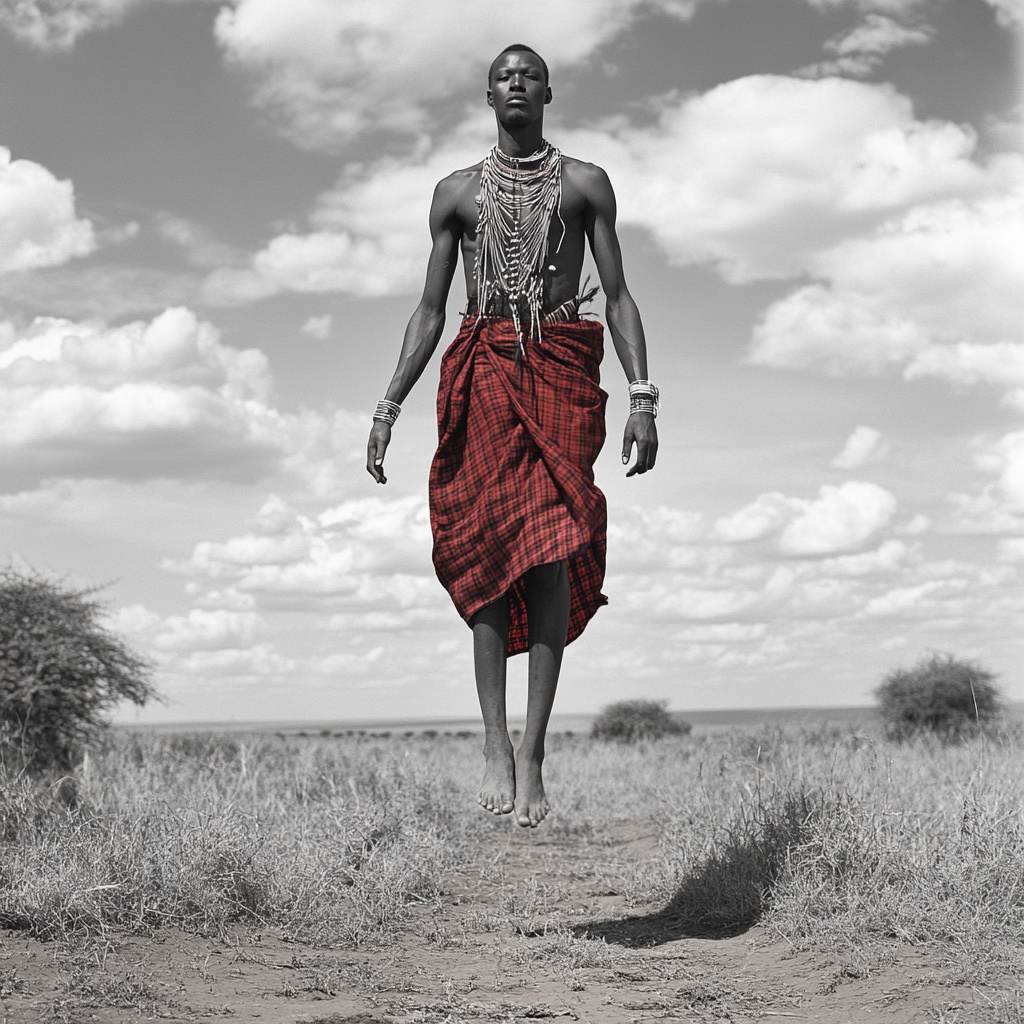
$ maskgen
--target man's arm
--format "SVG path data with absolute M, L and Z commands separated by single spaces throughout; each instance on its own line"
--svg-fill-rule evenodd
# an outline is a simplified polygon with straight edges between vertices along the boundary
M 593 165 L 581 165 L 580 186 L 588 202 L 585 227 L 595 260 L 601 284 L 607 298 L 606 316 L 614 348 L 629 382 L 647 379 L 647 354 L 645 338 L 639 312 L 625 284 L 620 249 L 615 229 L 616 203 L 611 184 L 604 170 Z M 654 415 L 646 412 L 630 413 L 624 432 L 622 454 L 623 463 L 627 464 L 634 442 L 637 448 L 637 460 L 626 476 L 644 473 L 655 466 L 658 447 L 658 438 Z
M 455 211 L 461 183 L 458 179 L 446 178 L 436 186 L 431 206 L 429 221 L 432 243 L 422 297 L 407 326 L 396 370 L 384 398 L 401 405 L 423 372 L 439 342 L 445 323 L 445 309 L 450 287 L 457 264 L 459 246 L 462 235 L 462 224 Z M 374 421 L 367 445 L 367 470 L 379 485 L 387 482 L 382 469 L 384 458 L 391 437 L 391 427 L 387 423 Z

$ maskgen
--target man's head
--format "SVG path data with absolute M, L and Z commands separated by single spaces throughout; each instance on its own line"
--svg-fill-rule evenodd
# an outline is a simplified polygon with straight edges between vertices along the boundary
M 523 44 L 513 44 L 501 52 L 492 63 L 489 72 L 487 99 L 501 122 L 514 125 L 530 123 L 543 117 L 543 106 L 551 102 L 552 94 L 548 83 L 549 77 L 546 62 L 531 48 Z
M 506 54 L 513 53 L 521 53 L 532 54 L 539 64 L 543 71 L 545 86 L 549 85 L 549 73 L 547 65 L 543 58 L 531 47 L 522 43 L 513 43 L 505 48 L 492 62 L 488 74 L 488 85 L 492 81 L 495 69 L 499 62 Z

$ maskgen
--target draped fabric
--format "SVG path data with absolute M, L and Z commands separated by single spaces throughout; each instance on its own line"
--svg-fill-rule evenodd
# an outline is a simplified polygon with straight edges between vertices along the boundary
M 517 363 L 518 336 L 512 319 L 468 317 L 442 359 L 437 406 L 439 442 L 430 471 L 429 490 L 434 566 L 458 611 L 468 623 L 478 610 L 508 594 L 510 617 L 508 655 L 528 650 L 528 627 L 523 574 L 532 567 L 565 559 L 567 563 L 571 597 L 567 643 L 577 638 L 606 597 L 600 592 L 605 570 L 607 512 L 604 496 L 594 483 L 593 465 L 605 439 L 605 394 L 599 386 L 599 367 L 603 352 L 603 328 L 596 322 L 545 323 L 540 338 L 528 341 L 525 356 Z

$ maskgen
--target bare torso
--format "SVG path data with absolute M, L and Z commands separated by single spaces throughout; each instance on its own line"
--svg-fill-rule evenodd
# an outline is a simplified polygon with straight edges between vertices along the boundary
M 560 216 L 553 215 L 549 233 L 548 257 L 545 261 L 543 311 L 550 311 L 578 294 L 587 236 L 592 232 L 593 208 L 584 193 L 586 179 L 599 170 L 593 165 L 563 155 Z M 480 191 L 482 163 L 453 173 L 441 183 L 459 233 L 468 301 L 472 305 L 477 297 L 475 266 L 477 247 L 477 209 L 476 198 Z

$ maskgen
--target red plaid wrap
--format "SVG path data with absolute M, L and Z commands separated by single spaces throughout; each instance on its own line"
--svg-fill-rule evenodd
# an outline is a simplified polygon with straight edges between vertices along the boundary
M 510 613 L 508 655 L 528 650 L 528 629 L 523 576 L 530 567 L 566 559 L 571 593 L 567 643 L 575 639 L 606 598 L 601 592 L 605 568 L 607 515 L 605 497 L 594 483 L 593 465 L 605 439 L 605 393 L 599 386 L 599 367 L 603 352 L 603 328 L 592 320 L 543 325 L 541 340 L 527 340 L 525 355 L 517 365 L 518 338 L 511 319 L 467 319 L 442 359 L 437 405 L 439 444 L 430 470 L 429 491 L 435 569 L 460 614 L 469 622 L 475 613 L 507 593 Z

